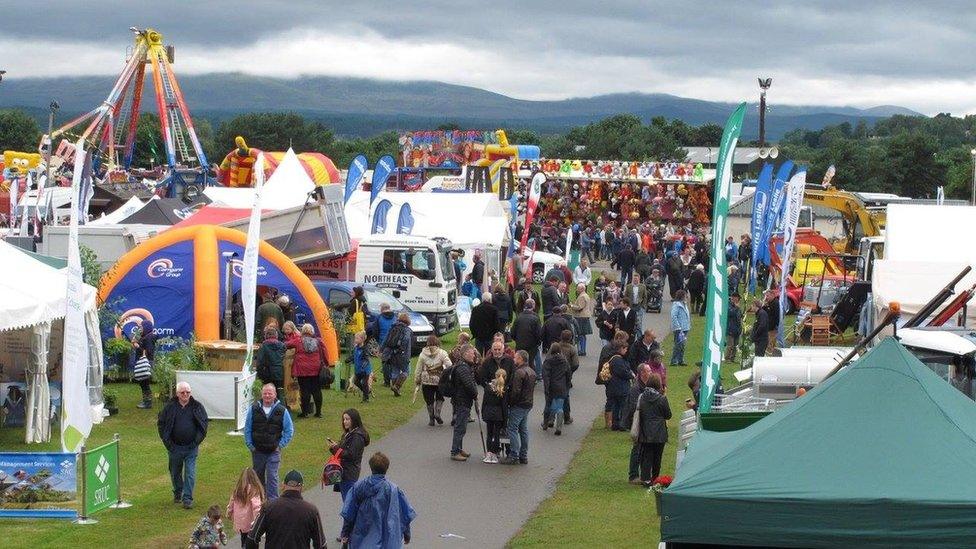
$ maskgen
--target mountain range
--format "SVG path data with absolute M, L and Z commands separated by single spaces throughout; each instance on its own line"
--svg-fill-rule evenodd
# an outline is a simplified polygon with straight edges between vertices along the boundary
M 240 73 L 215 73 L 179 77 L 180 84 L 192 113 L 216 122 L 243 112 L 268 111 L 292 111 L 328 123 L 342 136 L 364 136 L 390 129 L 422 129 L 450 121 L 469 128 L 513 127 L 531 129 L 544 133 L 554 133 L 620 113 L 636 114 L 646 121 L 655 116 L 682 120 L 691 125 L 710 123 L 722 124 L 735 106 L 730 103 L 705 101 L 666 94 L 623 93 L 545 101 L 523 100 L 478 88 L 431 81 L 387 81 L 356 78 L 316 76 L 293 79 L 272 78 Z M 61 105 L 61 120 L 93 108 L 103 101 L 114 83 L 113 76 L 6 79 L 0 85 L 0 108 L 24 108 L 46 121 L 47 104 L 55 97 Z M 922 116 L 910 109 L 887 105 L 864 109 L 852 107 L 778 105 L 771 102 L 766 117 L 767 139 L 775 140 L 794 128 L 819 129 L 828 125 L 864 120 L 869 123 L 896 114 Z M 751 103 L 743 134 L 744 140 L 758 137 L 758 106 Z M 143 109 L 155 111 L 151 84 L 147 83 Z

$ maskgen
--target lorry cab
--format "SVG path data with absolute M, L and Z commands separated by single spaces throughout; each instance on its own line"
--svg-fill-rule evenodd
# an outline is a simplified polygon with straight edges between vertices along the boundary
M 356 282 L 373 285 L 387 291 L 414 311 L 424 315 L 433 325 L 438 336 L 451 331 L 456 325 L 457 284 L 453 265 L 449 255 L 453 245 L 448 239 L 409 235 L 391 235 L 377 234 L 360 239 L 357 255 Z

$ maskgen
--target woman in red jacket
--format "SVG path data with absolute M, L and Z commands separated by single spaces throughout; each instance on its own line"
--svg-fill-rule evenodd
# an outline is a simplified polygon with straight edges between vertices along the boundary
M 313 325 L 305 323 L 301 329 L 301 336 L 286 340 L 286 347 L 295 349 L 292 370 L 292 376 L 298 381 L 300 392 L 301 412 L 297 417 L 306 418 L 312 411 L 312 400 L 314 403 L 315 417 L 321 417 L 322 405 L 322 393 L 319 378 L 321 368 L 328 367 L 325 355 L 324 345 L 321 339 L 315 336 Z

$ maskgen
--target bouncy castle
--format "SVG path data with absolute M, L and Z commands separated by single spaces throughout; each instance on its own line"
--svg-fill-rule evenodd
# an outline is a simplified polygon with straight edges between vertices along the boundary
M 223 185 L 229 187 L 253 187 L 253 165 L 259 154 L 263 152 L 265 157 L 265 174 L 266 180 L 270 179 L 271 175 L 285 156 L 287 152 L 267 152 L 254 148 L 248 147 L 243 137 L 237 136 L 235 140 L 236 148 L 226 155 L 219 167 L 217 179 Z M 296 154 L 302 166 L 316 185 L 321 185 L 341 183 L 339 171 L 331 159 L 323 154 L 306 152 Z
M 233 229 L 210 225 L 199 225 L 169 230 L 146 241 L 120 258 L 116 265 L 102 278 L 98 300 L 120 315 L 116 326 L 103 325 L 103 338 L 128 336 L 132 328 L 147 319 L 152 321 L 158 336 L 188 338 L 192 333 L 199 342 L 221 339 L 220 324 L 225 305 L 225 273 L 230 261 L 231 295 L 236 295 L 241 289 L 246 234 Z M 259 249 L 257 280 L 261 296 L 261 287 L 272 288 L 289 297 L 296 311 L 296 324 L 311 323 L 325 344 L 327 361 L 331 364 L 337 364 L 339 352 L 336 334 L 327 307 L 309 279 L 283 254 L 262 240 Z

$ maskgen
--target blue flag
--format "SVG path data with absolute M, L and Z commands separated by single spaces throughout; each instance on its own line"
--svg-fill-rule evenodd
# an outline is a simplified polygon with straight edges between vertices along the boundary
M 380 192 L 386 185 L 387 180 L 395 167 L 395 161 L 392 156 L 386 155 L 379 159 L 374 167 L 371 183 L 371 188 L 370 204 L 371 206 Z
M 411 234 L 414 223 L 414 219 L 412 215 L 412 209 L 409 203 L 405 203 L 400 206 L 397 224 L 396 234 L 402 234 L 407 235 Z
M 771 256 L 769 250 L 769 241 L 772 236 L 781 216 L 785 199 L 784 187 L 792 172 L 794 166 L 792 161 L 787 160 L 779 168 L 773 181 L 770 193 L 769 205 L 763 228 L 762 237 L 760 244 L 760 258 L 767 266 L 771 260 Z
M 383 199 L 377 205 L 373 213 L 371 227 L 371 234 L 382 234 L 386 232 L 387 224 L 387 218 L 389 213 L 392 208 L 392 204 L 389 200 Z
M 515 236 L 517 216 L 518 197 L 517 193 L 513 192 L 509 200 L 510 204 L 510 244 L 508 248 L 507 255 L 509 259 L 513 257 L 515 252 Z
M 345 186 L 344 204 L 348 202 L 354 192 L 361 184 L 368 166 L 368 161 L 365 155 L 360 154 L 354 158 L 350 164 L 347 174 L 347 178 Z
M 751 260 L 752 266 L 750 270 L 749 289 L 750 294 L 755 291 L 756 273 L 755 267 L 761 251 L 760 247 L 766 214 L 769 205 L 770 193 L 772 185 L 773 164 L 765 163 L 756 182 L 750 232 L 751 240 Z

